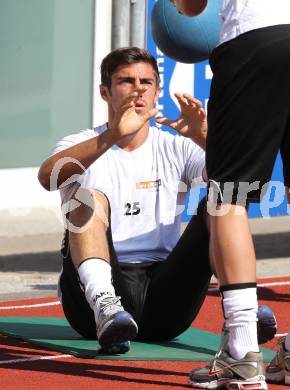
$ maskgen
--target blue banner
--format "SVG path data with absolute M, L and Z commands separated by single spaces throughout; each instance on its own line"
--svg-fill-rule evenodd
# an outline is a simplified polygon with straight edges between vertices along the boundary
M 161 92 L 157 108 L 165 116 L 171 118 L 176 118 L 179 114 L 179 107 L 174 96 L 174 92 L 186 92 L 191 94 L 201 101 L 205 108 L 209 97 L 210 86 L 212 75 L 211 70 L 207 61 L 196 64 L 184 64 L 176 62 L 164 55 L 158 48 L 154 42 L 150 30 L 150 18 L 151 12 L 157 0 L 148 0 L 148 18 L 147 47 L 150 52 L 156 57 L 160 74 L 161 82 Z M 262 204 L 250 204 L 249 216 L 254 217 L 287 215 L 287 203 L 283 185 L 283 177 L 281 156 L 279 154 L 276 161 L 268 191 L 263 200 Z M 190 192 L 185 210 L 183 214 L 183 221 L 188 221 L 194 212 L 197 201 L 205 195 L 205 188 L 198 189 L 194 188 Z M 171 131 L 169 128 L 163 129 Z M 290 210 L 288 210 L 288 214 L 290 214 Z

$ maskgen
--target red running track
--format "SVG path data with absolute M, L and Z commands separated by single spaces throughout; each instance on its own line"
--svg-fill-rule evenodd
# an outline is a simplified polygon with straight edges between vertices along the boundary
M 47 390 L 78 390 L 84 388 L 98 390 L 131 390 L 135 389 L 142 390 L 149 389 L 190 388 L 187 384 L 188 372 L 193 368 L 204 364 L 193 362 L 111 361 L 104 361 L 89 359 L 80 359 L 63 355 L 36 347 L 31 344 L 8 337 L 0 336 L 1 349 L 0 354 L 0 389 L 11 390 L 37 390 L 41 388 Z M 259 280 L 265 286 L 258 289 L 259 303 L 270 306 L 274 311 L 278 321 L 278 334 L 286 333 L 290 326 L 289 313 L 290 291 L 290 277 Z M 28 308 L 1 309 L 6 307 L 57 302 L 54 298 L 0 302 L 0 315 L 5 316 L 64 316 L 60 305 Z M 202 309 L 193 325 L 198 328 L 212 332 L 219 333 L 223 321 L 220 306 L 220 300 L 217 292 L 211 289 L 208 294 Z M 276 390 L 286 388 L 285 386 L 269 384 L 269 389 Z M 274 349 L 276 342 L 266 343 L 265 347 Z

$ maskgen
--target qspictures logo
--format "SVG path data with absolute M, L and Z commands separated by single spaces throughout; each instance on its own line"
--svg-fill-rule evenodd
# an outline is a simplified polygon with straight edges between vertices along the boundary
M 247 202 L 247 194 L 253 190 L 260 189 L 260 194 L 259 205 L 262 217 L 266 218 L 270 218 L 270 210 L 279 206 L 284 202 L 286 194 L 289 189 L 285 190 L 284 183 L 277 181 L 271 181 L 262 185 L 258 182 L 250 183 L 243 182 L 239 183 L 223 183 L 223 191 L 221 191 L 220 184 L 212 181 L 205 183 L 201 177 L 192 181 L 191 188 L 179 180 L 178 193 L 183 192 L 189 193 L 187 209 L 184 204 L 177 206 L 173 211 L 176 217 L 184 212 L 190 216 L 196 215 L 201 190 L 208 186 L 208 194 L 207 211 L 210 216 L 222 216 L 226 214 L 230 211 L 232 193 L 234 195 L 238 205 L 243 206 L 236 209 L 236 213 L 244 212 L 244 208 Z M 103 204 L 98 198 L 96 190 L 82 186 L 82 176 L 86 173 L 86 168 L 76 159 L 66 157 L 59 160 L 55 165 L 51 174 L 50 181 L 50 190 L 64 190 L 69 195 L 62 204 L 61 209 L 65 228 L 74 233 L 81 233 L 90 227 L 95 218 L 99 218 L 107 228 L 109 225 L 108 216 Z M 81 226 L 77 226 L 71 222 L 70 215 L 75 209 L 85 206 L 90 212 L 90 216 Z M 73 175 L 60 184 L 59 183 L 60 173 L 66 164 L 76 164 L 79 168 L 79 173 Z M 161 187 L 162 183 L 161 179 L 136 182 L 136 189 L 140 190 L 153 189 L 157 189 Z M 138 215 L 140 212 L 140 206 L 136 201 L 131 210 L 126 212 L 125 215 Z M 290 207 L 288 204 L 287 213 L 290 216 Z M 226 206 L 221 208 L 222 205 Z

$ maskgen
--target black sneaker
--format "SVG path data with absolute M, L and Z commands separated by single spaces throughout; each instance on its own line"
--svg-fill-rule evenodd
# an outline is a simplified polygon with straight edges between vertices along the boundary
M 97 336 L 101 349 L 102 353 L 125 353 L 130 349 L 130 345 L 128 342 L 136 337 L 138 330 L 137 325 L 132 316 L 127 312 L 124 309 L 120 302 L 120 297 L 116 297 L 111 295 L 107 295 L 101 299 L 97 306 L 99 310 L 95 309 L 95 317 L 97 332 Z

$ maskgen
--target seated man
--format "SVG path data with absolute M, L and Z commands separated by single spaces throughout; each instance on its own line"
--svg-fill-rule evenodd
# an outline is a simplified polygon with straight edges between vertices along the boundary
M 108 123 L 91 130 L 87 130 L 64 138 L 57 145 L 52 156 L 42 163 L 39 173 L 40 183 L 48 190 L 59 188 L 61 192 L 63 211 L 66 217 L 66 231 L 62 249 L 63 259 L 63 269 L 60 279 L 61 298 L 65 315 L 72 327 L 86 338 L 98 339 L 101 346 L 106 352 L 126 352 L 132 339 L 156 341 L 168 340 L 177 336 L 188 328 L 196 316 L 204 300 L 212 273 L 209 258 L 209 236 L 206 224 L 205 202 L 201 203 L 180 239 L 181 213 L 187 193 L 193 180 L 204 176 L 204 152 L 207 128 L 206 115 L 199 101 L 186 94 L 176 94 L 181 110 L 180 117 L 172 122 L 166 118 L 155 118 L 156 122 L 170 126 L 183 136 L 173 135 L 150 125 L 149 120 L 157 115 L 158 111 L 154 108 L 159 92 L 159 75 L 156 60 L 145 50 L 133 47 L 114 50 L 102 61 L 100 93 L 108 106 Z

